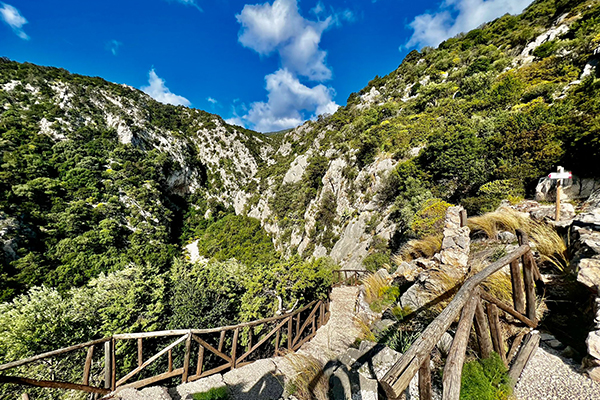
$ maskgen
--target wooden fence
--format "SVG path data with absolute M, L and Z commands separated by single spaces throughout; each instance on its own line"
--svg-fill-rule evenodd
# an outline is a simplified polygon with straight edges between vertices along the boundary
M 227 370 L 243 366 L 257 360 L 295 351 L 316 334 L 318 328 L 329 320 L 329 300 L 315 301 L 291 313 L 241 324 L 211 329 L 195 329 L 123 334 L 88 342 L 41 354 L 22 360 L 0 365 L 0 372 L 35 363 L 40 363 L 58 357 L 85 351 L 85 360 L 80 381 L 75 383 L 56 379 L 40 380 L 13 375 L 0 375 L 0 383 L 10 383 L 50 388 L 71 389 L 104 395 L 118 388 L 140 388 L 164 380 L 180 377 L 183 384 Z M 92 374 L 92 365 L 104 365 L 97 375 Z
M 362 279 L 367 276 L 372 274 L 371 272 L 364 270 L 353 270 L 348 269 L 344 270 L 339 270 L 333 271 L 333 286 L 345 285 L 350 286 L 359 285 Z
M 539 343 L 539 334 L 535 330 L 526 334 L 522 333 L 513 338 L 511 348 L 507 351 L 499 320 L 499 309 L 527 327 L 533 328 L 537 327 L 535 286 L 534 281 L 540 276 L 529 246 L 527 235 L 518 230 L 519 246 L 515 251 L 493 263 L 482 271 L 466 280 L 453 299 L 437 318 L 426 328 L 408 350 L 380 381 L 380 383 L 390 399 L 399 398 L 415 375 L 419 374 L 419 391 L 421 400 L 428 400 L 432 399 L 431 384 L 430 357 L 435 346 L 454 321 L 459 318 L 458 326 L 448 354 L 443 373 L 443 400 L 458 400 L 460 396 L 461 378 L 471 328 L 474 324 L 481 357 L 486 359 L 493 350 L 498 353 L 506 365 L 510 365 L 509 374 L 515 383 Z M 510 266 L 513 304 L 509 305 L 486 292 L 480 286 L 485 280 L 505 266 Z

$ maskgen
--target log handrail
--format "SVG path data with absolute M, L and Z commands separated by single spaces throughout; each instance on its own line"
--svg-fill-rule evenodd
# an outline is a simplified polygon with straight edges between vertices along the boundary
M 288 350 L 295 351 L 304 343 L 315 335 L 315 331 L 303 335 L 303 329 L 317 318 L 321 325 L 326 323 L 329 303 L 322 300 L 315 300 L 292 312 L 258 320 L 227 326 L 205 329 L 181 329 L 133 333 L 122 333 L 99 339 L 40 354 L 24 359 L 0 365 L 0 372 L 88 347 L 81 383 L 76 383 L 30 379 L 25 377 L 0 375 L 0 383 L 15 383 L 42 387 L 71 389 L 94 393 L 106 394 L 118 388 L 137 388 L 180 375 L 183 382 L 188 382 L 223 371 L 251 363 L 253 361 L 246 361 L 251 354 L 256 351 L 277 333 L 287 332 Z M 116 353 L 115 349 L 117 341 L 127 341 L 136 340 L 135 353 L 137 360 L 135 368 L 117 380 Z M 248 350 L 238 357 L 239 336 L 243 328 L 251 328 L 273 323 L 277 326 L 267 334 L 261 336 L 255 344 L 250 343 Z M 104 387 L 97 387 L 89 385 L 93 360 L 97 353 L 93 350 L 95 345 L 104 344 L 104 366 L 101 378 L 104 382 Z M 126 382 L 165 354 L 169 355 L 168 370 L 164 373 L 130 383 Z M 143 357 L 143 339 L 177 337 L 178 339 L 147 359 Z M 214 347 L 199 336 L 220 333 L 219 348 L 224 348 L 225 333 L 233 330 L 233 340 L 231 344 L 230 355 Z M 204 371 L 204 358 L 206 350 L 224 360 L 226 364 Z M 173 367 L 173 348 L 185 342 L 185 351 L 183 359 L 183 365 L 178 368 Z M 195 374 L 190 374 L 191 342 L 197 343 L 198 359 Z M 297 323 L 293 324 L 294 317 Z M 305 314 L 310 309 L 310 314 Z M 279 347 L 277 342 L 276 351 Z M 261 353 L 260 357 L 266 356 Z M 295 333 L 293 327 L 297 328 Z
M 497 272 L 505 266 L 530 252 L 530 246 L 524 243 L 514 251 L 491 264 L 483 270 L 466 280 L 456 294 L 453 299 L 437 318 L 424 330 L 409 349 L 402 355 L 398 361 L 386 374 L 382 379 L 380 383 L 390 398 L 398 398 L 408 385 L 423 363 L 427 358 L 441 337 L 456 319 L 467 302 L 472 297 L 474 290 L 493 274 Z

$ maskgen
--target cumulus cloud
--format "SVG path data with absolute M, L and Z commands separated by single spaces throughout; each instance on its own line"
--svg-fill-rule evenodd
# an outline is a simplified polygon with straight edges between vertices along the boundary
M 507 13 L 514 14 L 519 13 L 530 4 L 532 0 L 444 0 L 435 12 L 429 12 L 416 16 L 409 26 L 414 32 L 405 47 L 422 46 L 435 46 L 445 40 L 458 34 L 475 28 L 484 23 Z
M 268 94 L 268 102 L 253 102 L 247 114 L 241 117 L 236 116 L 230 120 L 236 124 L 246 126 L 250 124 L 255 129 L 262 132 L 270 132 L 286 129 L 300 125 L 307 119 L 307 115 L 312 116 L 323 114 L 333 114 L 339 106 L 332 99 L 335 93 L 332 89 L 320 84 L 311 88 L 301 83 L 297 77 L 288 70 L 281 69 L 265 77 Z
M 212 104 L 217 104 L 218 102 L 217 100 L 211 97 L 208 97 L 207 100 L 209 102 Z
M 282 66 L 275 72 L 266 76 L 267 101 L 251 103 L 249 110 L 244 110 L 241 116 L 234 111 L 234 115 L 228 122 L 238 125 L 246 126 L 262 132 L 277 131 L 294 127 L 320 114 L 330 114 L 336 111 L 339 106 L 333 101 L 335 90 L 320 83 L 331 79 L 333 73 L 326 63 L 327 52 L 320 48 L 321 37 L 328 28 L 338 26 L 344 21 L 352 22 L 356 18 L 351 10 L 336 10 L 319 1 L 311 11 L 317 20 L 309 20 L 300 14 L 297 0 L 275 0 L 270 3 L 254 5 L 245 5 L 242 11 L 236 17 L 241 26 L 238 40 L 242 45 L 255 51 L 262 56 L 278 55 Z M 307 82 L 316 82 L 316 86 L 310 87 Z
M 171 2 L 174 1 L 181 4 L 192 6 L 196 8 L 200 11 L 203 11 L 201 7 L 197 4 L 196 0 L 167 0 Z
M 334 23 L 332 15 L 320 21 L 311 21 L 301 16 L 299 12 L 296 0 L 275 0 L 273 4 L 245 5 L 241 13 L 236 16 L 237 20 L 242 26 L 239 37 L 239 42 L 246 47 L 253 49 L 261 55 L 268 55 L 278 51 L 283 67 L 292 72 L 316 81 L 324 81 L 331 78 L 331 71 L 325 64 L 326 53 L 319 46 L 323 32 Z
M 22 39 L 26 40 L 30 39 L 28 35 L 22 30 L 23 25 L 27 24 L 28 22 L 21 14 L 18 9 L 6 3 L 0 2 L 1 7 L 0 10 L 0 17 L 13 31 L 16 35 Z
M 162 103 L 176 105 L 181 105 L 188 106 L 191 104 L 189 100 L 182 96 L 177 95 L 171 92 L 165 85 L 165 81 L 156 74 L 154 69 L 149 70 L 149 85 L 141 88 L 141 90 L 156 100 Z
M 116 40 L 110 40 L 106 45 L 107 49 L 115 56 L 117 55 L 119 47 L 123 44 L 122 43 Z

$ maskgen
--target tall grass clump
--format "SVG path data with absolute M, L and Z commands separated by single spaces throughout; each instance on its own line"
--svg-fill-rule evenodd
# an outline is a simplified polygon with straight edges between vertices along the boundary
M 381 312 L 388 307 L 396 302 L 399 295 L 399 288 L 391 285 L 388 279 L 377 273 L 375 273 L 362 280 L 365 288 L 365 299 L 369 304 L 371 309 L 376 312 Z
M 542 261 L 547 262 L 557 269 L 562 272 L 566 272 L 570 266 L 568 250 L 568 244 L 558 233 L 554 227 L 544 222 L 540 222 L 532 220 L 525 214 L 506 208 L 497 211 L 469 218 L 468 225 L 472 232 L 483 232 L 489 239 L 495 239 L 499 231 L 508 231 L 515 234 L 518 228 L 528 234 L 532 245 L 538 252 Z
M 312 356 L 295 353 L 290 353 L 285 357 L 294 371 L 293 372 L 288 383 L 287 392 L 291 395 L 300 400 L 328 400 L 329 382 L 323 371 L 323 364 L 318 360 Z
M 399 253 L 393 257 L 394 261 L 398 264 L 404 261 L 409 261 L 421 257 L 430 258 L 441 250 L 443 238 L 443 235 L 430 235 L 432 236 L 427 236 L 420 239 L 409 240 L 401 249 Z

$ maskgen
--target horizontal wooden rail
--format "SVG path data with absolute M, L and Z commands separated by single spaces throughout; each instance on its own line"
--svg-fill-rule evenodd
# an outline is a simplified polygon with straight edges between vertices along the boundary
M 488 278 L 505 266 L 518 259 L 530 251 L 530 246 L 522 245 L 510 254 L 503 257 L 490 265 L 480 272 L 466 280 L 453 299 L 437 318 L 425 329 L 413 344 L 399 360 L 386 374 L 380 382 L 388 397 L 398 398 L 406 388 L 425 360 L 429 355 L 442 336 L 456 319 L 466 303 L 472 296 L 475 289 Z
M 0 371 L 5 370 L 23 365 L 46 358 L 52 357 L 83 348 L 110 341 L 112 338 L 104 338 L 76 345 L 65 348 L 44 353 L 24 359 L 0 365 Z
M 13 376 L 0 376 L 0 382 L 46 387 L 81 390 L 86 392 L 105 394 L 116 389 L 129 388 L 139 388 L 166 379 L 181 376 L 182 382 L 193 381 L 226 370 L 249 364 L 257 359 L 279 355 L 282 340 L 289 351 L 294 351 L 315 335 L 317 329 L 328 321 L 329 301 L 316 300 L 296 310 L 285 314 L 229 326 L 206 329 L 181 329 L 133 333 L 124 333 L 48 352 L 24 359 L 0 365 L 0 371 L 9 369 L 86 348 L 87 352 L 80 383 L 61 382 L 57 380 L 45 381 Z M 117 367 L 117 354 L 116 349 L 118 341 L 136 340 L 132 355 L 136 358 L 135 367 L 120 377 L 116 375 L 121 372 Z M 167 371 L 129 383 L 132 378 L 143 371 L 165 354 L 168 354 Z M 154 346 L 144 346 L 143 341 L 149 339 L 167 339 L 175 336 L 174 341 L 155 354 L 145 358 L 143 351 Z M 104 366 L 102 374 L 92 376 L 92 367 L 95 359 L 102 357 Z M 252 330 L 260 326 L 268 327 L 267 333 L 255 338 L 256 342 L 252 344 Z M 174 357 L 174 348 L 185 342 L 182 365 L 173 366 L 181 362 L 181 358 Z M 239 336 L 247 330 L 248 337 L 247 349 L 241 349 Z M 190 372 L 190 359 L 197 350 L 196 373 Z M 99 388 L 89 385 L 90 381 L 99 378 L 104 381 L 104 388 Z M 104 344 L 104 353 L 94 352 L 94 346 Z M 229 332 L 233 333 L 233 338 L 225 339 Z M 218 347 L 214 340 L 215 334 L 220 334 L 217 339 Z M 202 338 L 201 335 L 213 335 L 211 341 L 210 337 Z M 218 359 L 224 360 L 225 364 L 219 365 Z M 306 329 L 312 325 L 312 329 Z

